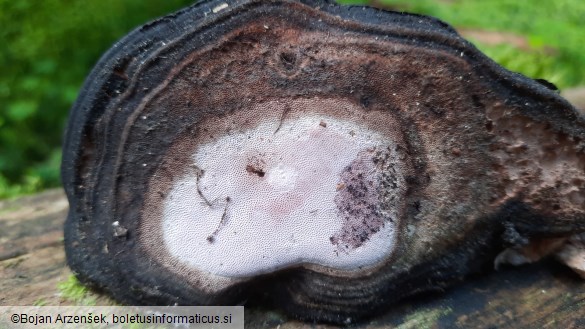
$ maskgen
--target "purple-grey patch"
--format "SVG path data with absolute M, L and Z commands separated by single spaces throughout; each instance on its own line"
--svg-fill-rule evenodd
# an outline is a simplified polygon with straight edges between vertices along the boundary
M 382 150 L 370 149 L 359 153 L 357 158 L 343 170 L 340 176 L 341 180 L 337 187 L 339 191 L 334 199 L 338 209 L 338 216 L 342 218 L 343 222 L 342 228 L 330 238 L 331 243 L 338 246 L 339 250 L 346 250 L 358 248 L 366 242 L 371 236 L 379 231 L 389 221 L 393 221 L 392 213 L 397 211 L 398 206 L 397 201 L 400 192 L 400 188 L 396 170 L 392 164 L 390 150 Z

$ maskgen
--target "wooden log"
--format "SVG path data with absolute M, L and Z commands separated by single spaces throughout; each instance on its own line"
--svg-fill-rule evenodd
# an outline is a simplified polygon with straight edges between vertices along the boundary
M 563 91 L 561 95 L 571 102 L 575 107 L 581 111 L 581 113 L 585 114 L 585 86 L 580 86 L 582 87 L 577 87 L 568 89 Z
M 66 266 L 63 245 L 63 232 L 62 228 L 68 207 L 68 203 L 61 189 L 57 189 L 11 201 L 0 201 L 0 305 L 28 305 L 45 302 L 52 305 L 58 305 L 64 302 L 57 294 L 57 283 L 72 273 Z
M 585 324 L 585 284 L 570 270 L 549 259 L 536 264 L 514 268 L 508 268 L 476 277 L 446 291 L 411 299 L 398 305 L 390 305 L 385 313 L 377 316 L 365 323 L 358 324 L 356 328 L 565 328 L 583 328 Z M 66 265 L 64 253 L 62 228 L 67 212 L 67 201 L 62 191 L 58 189 L 10 201 L 0 201 L 0 305 L 29 305 L 42 303 L 48 305 L 72 305 L 73 301 L 62 298 L 56 284 L 67 280 L 71 272 Z M 336 328 L 333 326 L 299 322 L 288 318 L 278 311 L 259 306 L 246 306 L 246 328 Z M 112 303 L 105 296 L 98 299 L 97 305 Z

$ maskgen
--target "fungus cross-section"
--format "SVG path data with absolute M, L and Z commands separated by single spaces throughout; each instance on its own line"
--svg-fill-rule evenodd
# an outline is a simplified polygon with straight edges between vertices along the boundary
M 373 265 L 388 256 L 393 250 L 404 183 L 397 157 L 394 142 L 386 136 L 357 123 L 321 114 L 304 114 L 278 123 L 276 130 L 274 120 L 261 120 L 256 127 L 212 138 L 197 146 L 190 159 L 200 172 L 187 174 L 175 182 L 163 204 L 162 217 L 163 239 L 169 253 L 186 265 L 221 276 L 244 277 L 305 263 L 350 270 Z

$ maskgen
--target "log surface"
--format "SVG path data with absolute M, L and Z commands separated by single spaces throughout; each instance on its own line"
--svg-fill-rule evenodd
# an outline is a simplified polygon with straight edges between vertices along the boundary
M 66 279 L 71 272 L 66 265 L 63 244 L 63 224 L 67 213 L 68 203 L 61 189 L 49 191 L 36 195 L 9 201 L 0 201 L 0 305 L 28 305 L 45 302 L 49 305 L 60 305 L 65 302 L 58 294 L 57 283 Z
M 510 268 L 473 278 L 444 292 L 417 297 L 399 305 L 389 306 L 387 312 L 355 327 L 362 328 L 585 328 L 585 283 L 568 269 L 550 259 L 536 264 L 515 268 Z M 0 305 L 30 305 L 41 302 L 47 305 L 63 305 L 72 303 L 60 296 L 57 284 L 67 279 L 71 272 L 66 265 L 64 252 L 62 227 L 66 216 L 68 203 L 61 189 L 9 201 L 0 201 Z M 247 307 L 246 312 L 246 328 L 334 328 L 333 326 L 304 323 L 288 319 L 278 311 Z

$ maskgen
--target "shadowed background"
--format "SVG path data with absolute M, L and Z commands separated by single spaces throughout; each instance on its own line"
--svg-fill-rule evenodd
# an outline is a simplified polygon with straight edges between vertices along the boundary
M 148 21 L 193 3 L 189 0 L 102 0 L 98 1 L 46 0 L 42 1 L 28 0 L 0 0 L 0 76 L 0 199 L 31 193 L 60 185 L 59 170 L 61 155 L 60 147 L 67 116 L 85 77 L 102 54 L 117 40 L 134 28 Z M 367 4 L 393 10 L 414 12 L 436 16 L 452 25 L 496 61 L 508 68 L 534 78 L 546 79 L 563 90 L 576 86 L 585 85 L 585 53 L 581 50 L 585 42 L 585 2 L 578 0 L 537 0 L 526 2 L 511 0 L 468 1 L 459 0 L 339 0 L 345 4 Z

